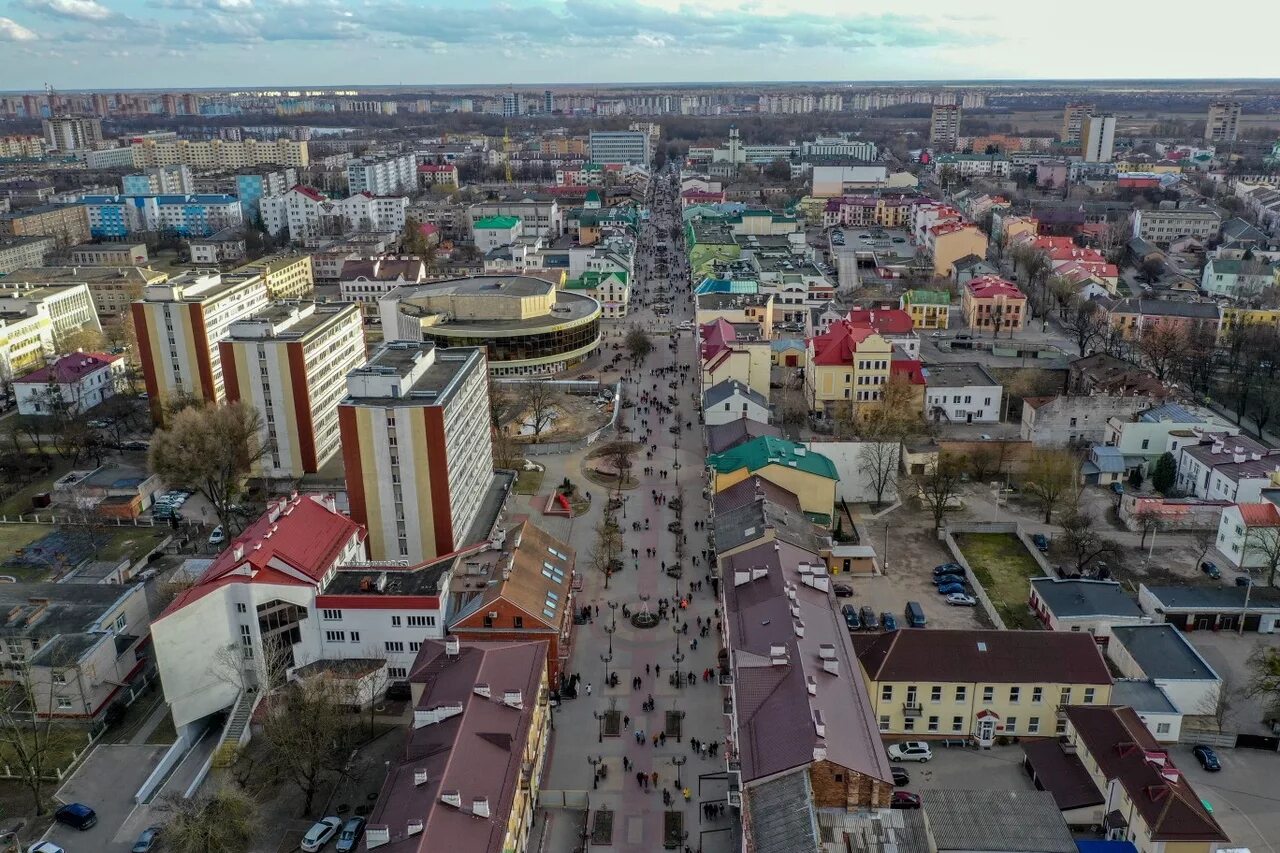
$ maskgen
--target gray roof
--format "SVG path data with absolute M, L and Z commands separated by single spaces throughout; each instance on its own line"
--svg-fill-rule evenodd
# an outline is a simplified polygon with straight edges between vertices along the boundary
M 957 362 L 955 363 L 931 363 L 924 366 L 924 375 L 927 388 L 954 388 L 974 386 L 990 386 L 1001 387 L 1001 383 L 992 376 L 983 365 L 975 362 Z
M 803 769 L 750 787 L 745 802 L 756 853 L 819 853 L 816 815 L 807 770 Z
M 1143 679 L 1119 679 L 1113 686 L 1111 697 L 1111 704 L 1129 706 L 1140 714 L 1150 713 L 1177 714 L 1179 710 L 1169 699 L 1163 690 L 1152 681 Z
M 1218 320 L 1221 316 L 1221 309 L 1216 303 L 1194 302 L 1138 298 L 1127 298 L 1119 301 L 1111 310 L 1118 313 L 1154 316 L 1166 316 L 1210 320 Z
M 1144 614 L 1135 601 L 1126 593 L 1118 582 L 1081 579 L 1036 578 L 1031 580 L 1033 589 L 1058 618 L 1070 618 L 1090 616 L 1111 616 L 1131 618 L 1139 618 Z
M 708 454 L 720 453 L 760 436 L 781 437 L 782 433 L 778 427 L 762 423 L 749 419 L 737 419 L 727 423 L 706 427 Z
M 814 525 L 799 512 L 762 497 L 758 499 L 727 512 L 718 513 L 714 520 L 715 544 L 718 553 L 724 553 L 762 538 L 771 527 L 778 540 L 795 546 L 809 552 L 816 558 L 823 544 Z
M 1167 403 L 1147 410 L 1139 414 L 1139 419 L 1145 422 L 1157 423 L 1165 420 L 1176 423 L 1201 423 L 1203 419 L 1194 415 L 1182 406 L 1175 403 Z
M 706 409 L 719 404 L 730 398 L 736 393 L 768 410 L 768 401 L 763 395 L 748 386 L 733 379 L 726 379 L 708 388 L 703 397 L 703 408 Z
M 1144 586 L 1147 592 L 1155 598 L 1159 607 L 1166 613 L 1183 610 L 1202 611 L 1241 610 L 1245 602 L 1246 590 L 1240 587 L 1230 586 Z M 1250 613 L 1266 610 L 1275 611 L 1280 610 L 1280 599 L 1275 592 L 1264 588 L 1255 587 L 1248 598 Z
M 1173 625 L 1163 623 L 1150 625 L 1112 626 L 1113 641 L 1122 644 L 1147 677 L 1155 679 L 1200 680 L 1218 680 L 1219 676 Z
M 1053 795 L 1045 791 L 1010 791 L 938 789 L 924 792 L 923 799 L 938 851 L 1016 851 L 1020 853 L 1076 853 L 1076 845 Z

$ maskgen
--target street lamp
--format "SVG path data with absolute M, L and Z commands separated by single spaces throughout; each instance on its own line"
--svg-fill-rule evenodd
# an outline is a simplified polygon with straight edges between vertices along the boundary
M 611 649 L 609 653 L 601 653 L 600 658 L 604 666 L 604 685 L 609 686 L 610 675 L 609 670 L 609 665 L 613 658 Z
M 588 755 L 587 760 L 593 769 L 593 789 L 598 788 L 599 774 L 598 767 L 602 764 L 604 760 L 602 756 L 592 757 Z
M 671 657 L 675 666 L 675 685 L 677 690 L 681 689 L 683 682 L 680 667 L 682 663 L 685 659 L 685 655 L 680 651 L 680 638 L 681 634 L 679 625 L 673 625 L 672 628 L 675 635 L 675 651 Z
M 593 716 L 598 720 L 598 743 L 603 743 L 603 723 L 607 716 L 607 712 L 593 711 Z
M 603 626 L 603 629 L 608 637 L 608 654 L 612 656 L 612 637 L 616 630 L 616 618 L 614 624 Z
M 683 789 L 681 771 L 682 766 L 687 762 L 688 757 L 683 755 L 679 755 L 671 757 L 671 763 L 675 766 L 677 775 L 677 787 Z

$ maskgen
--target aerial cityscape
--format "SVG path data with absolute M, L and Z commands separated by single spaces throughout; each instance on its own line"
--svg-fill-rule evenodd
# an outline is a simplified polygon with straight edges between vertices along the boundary
M 1280 838 L 1280 560 L 1280 85 L 1266 51 L 1193 51 L 1183 17 L 1125 7 L 1074 13 L 926 3 L 901 14 L 848 3 L 639 2 L 297 4 L 283 0 L 15 0 L 0 14 L 0 603 L 0 853 L 586 853 L 1276 853 Z M 1244 5 L 1233 18 L 1202 12 L 1196 43 L 1221 44 L 1270 10 Z

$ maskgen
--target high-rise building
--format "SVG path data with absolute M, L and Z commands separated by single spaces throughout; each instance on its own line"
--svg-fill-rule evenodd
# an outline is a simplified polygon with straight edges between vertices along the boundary
M 237 197 L 221 194 L 197 195 L 173 195 L 114 195 L 108 196 L 88 195 L 80 197 L 88 212 L 91 236 L 101 239 L 118 239 L 139 231 L 164 231 L 186 236 L 208 236 L 229 227 L 243 224 L 243 214 Z
M 135 140 L 131 145 L 134 167 L 147 168 L 162 165 L 183 164 L 203 169 L 233 170 L 264 165 L 290 166 L 300 168 L 309 165 L 308 143 L 282 138 L 270 141 L 248 140 L 234 142 L 214 139 L 204 141 L 147 139 Z
M 943 148 L 954 148 L 958 141 L 960 131 L 961 107 L 953 104 L 942 104 L 933 107 L 931 115 L 929 140 L 931 145 Z
M 646 132 L 640 131 L 591 131 L 589 138 L 590 159 L 595 163 L 606 164 L 624 163 L 649 166 L 652 152 L 650 135 Z
M 550 114 L 554 112 L 554 104 L 553 93 L 549 90 L 545 90 L 543 94 L 543 112 L 546 114 Z
M 347 395 L 337 409 L 351 517 L 369 528 L 368 545 L 371 560 L 408 560 L 412 565 L 452 551 L 469 541 L 468 532 L 479 512 L 493 475 L 486 360 L 483 348 L 465 347 L 442 349 L 425 342 L 397 342 L 384 345 L 362 366 L 347 375 Z
M 1216 101 L 1209 105 L 1208 113 L 1204 137 L 1207 141 L 1222 142 L 1234 142 L 1237 138 L 1239 121 L 1241 113 L 1241 103 L 1233 101 Z
M 127 195 L 190 194 L 195 192 L 193 176 L 188 166 L 182 165 L 172 165 L 149 169 L 143 173 L 123 176 L 121 180 L 122 194 Z
M 524 98 L 522 93 L 513 90 L 503 95 L 502 100 L 502 115 L 505 117 L 510 117 L 522 115 L 525 111 Z
M 1085 116 L 1081 127 L 1080 138 L 1083 154 L 1083 159 L 1087 162 L 1111 162 L 1113 153 L 1116 117 L 1110 114 L 1096 115 Z
M 57 116 L 42 121 L 45 138 L 51 147 L 64 152 L 85 149 L 92 149 L 102 142 L 101 120 L 95 117 Z
M 346 375 L 365 362 L 363 326 L 358 305 L 347 303 L 318 303 L 307 301 L 286 301 L 271 304 L 263 310 L 232 323 L 219 347 L 227 401 L 250 404 L 262 414 L 261 441 L 268 451 L 257 467 L 257 474 L 269 477 L 297 477 L 318 471 L 340 448 L 337 405 L 346 393 Z
M 382 158 L 361 158 L 351 161 L 347 166 L 348 192 L 353 195 L 364 191 L 373 195 L 384 196 L 412 192 L 417 189 L 416 156 L 411 153 Z
M 225 401 L 225 390 L 219 345 L 233 322 L 264 309 L 268 303 L 267 290 L 262 278 L 226 279 L 219 275 L 183 274 L 164 283 L 148 285 L 144 290 L 142 299 L 132 305 L 139 355 L 154 420 L 160 422 L 166 399 L 187 395 L 207 402 L 220 403 Z
M 1094 105 L 1085 103 L 1068 103 L 1064 110 L 1063 128 L 1061 134 L 1061 141 L 1068 144 L 1080 144 L 1083 123 L 1085 118 L 1094 112 Z

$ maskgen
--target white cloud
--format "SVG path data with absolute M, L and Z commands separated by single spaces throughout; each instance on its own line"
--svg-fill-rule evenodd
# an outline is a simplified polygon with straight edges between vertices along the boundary
M 6 17 L 0 17 L 0 41 L 24 42 L 37 40 L 39 36 L 33 31 Z
M 25 0 L 22 5 L 29 10 L 58 17 L 89 21 L 102 21 L 111 18 L 114 14 L 111 10 L 94 0 Z

